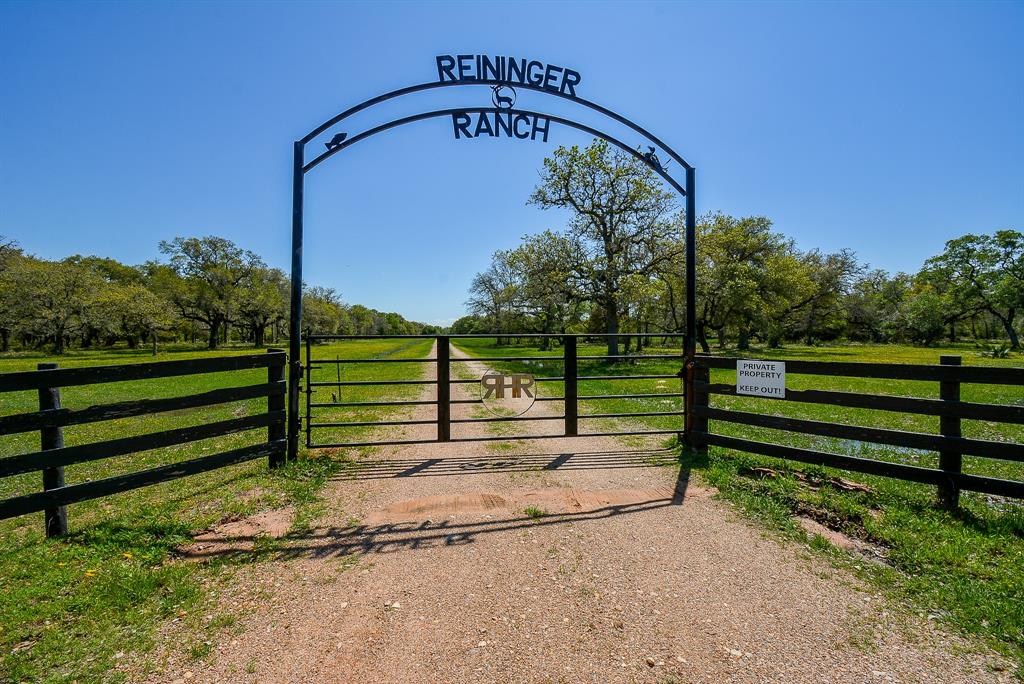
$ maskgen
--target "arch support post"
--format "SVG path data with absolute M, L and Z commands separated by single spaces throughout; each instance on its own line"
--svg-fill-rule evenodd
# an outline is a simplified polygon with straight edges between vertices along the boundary
M 696 394 L 697 371 L 695 358 L 696 352 L 696 227 L 695 194 L 695 169 L 686 166 L 685 233 L 686 289 L 686 329 L 684 341 L 684 421 L 684 442 L 691 448 L 695 446 L 693 435 L 695 430 L 694 409 Z
M 299 407 L 300 384 L 302 380 L 301 349 L 303 237 L 304 142 L 298 140 L 294 145 L 293 176 L 292 246 L 291 255 L 291 290 L 289 332 L 289 347 L 287 461 L 297 460 L 299 435 L 301 430 Z

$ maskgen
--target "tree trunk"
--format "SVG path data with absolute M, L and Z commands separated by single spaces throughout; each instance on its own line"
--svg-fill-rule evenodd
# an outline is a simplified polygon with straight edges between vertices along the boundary
M 750 349 L 749 340 L 749 331 L 744 328 L 740 328 L 738 335 L 738 340 L 737 349 L 741 351 L 746 351 Z
M 221 320 L 215 319 L 210 323 L 208 343 L 208 349 L 216 349 L 220 338 L 221 324 Z
M 697 333 L 698 341 L 704 354 L 710 354 L 710 347 L 707 339 L 706 330 L 706 326 L 702 325 L 697 325 Z
M 1019 337 L 1013 325 L 1016 314 L 1015 309 L 1010 309 L 1006 317 L 998 316 L 1003 325 L 1010 342 L 1012 349 L 1019 349 L 1020 347 Z
M 950 321 L 950 336 L 949 338 L 951 343 L 956 343 L 957 341 L 956 323 L 955 319 Z
M 718 340 L 717 345 L 719 349 L 725 349 L 726 344 L 725 337 L 725 330 L 724 326 L 717 329 L 716 332 Z
M 0 351 L 4 352 L 8 352 L 10 348 L 10 330 L 6 329 L 2 329 L 0 332 Z
M 153 356 L 157 356 L 158 352 L 158 340 L 157 335 L 155 329 L 151 330 L 152 348 L 152 352 Z
M 612 299 L 605 302 L 606 332 L 608 333 L 607 344 L 607 354 L 610 356 L 616 356 L 619 352 L 618 338 L 619 326 L 619 317 L 616 302 Z
M 254 326 L 253 332 L 254 342 L 256 347 L 263 347 L 265 343 L 265 327 L 261 325 Z

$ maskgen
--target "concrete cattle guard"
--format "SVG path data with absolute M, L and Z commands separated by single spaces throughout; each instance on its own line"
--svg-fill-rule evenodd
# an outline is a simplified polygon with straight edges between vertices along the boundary
M 683 353 L 691 368 L 695 353 L 696 231 L 695 168 L 658 137 L 626 117 L 578 95 L 577 91 L 582 79 L 580 72 L 567 67 L 523 57 L 475 54 L 447 54 L 435 56 L 436 80 L 397 89 L 364 101 L 327 120 L 293 144 L 293 196 L 288 411 L 288 460 L 296 459 L 301 429 L 300 394 L 303 374 L 302 355 L 302 292 L 304 176 L 329 158 L 370 137 L 401 126 L 436 118 L 450 118 L 456 140 L 496 136 L 547 143 L 554 123 L 603 140 L 641 161 L 685 199 L 686 332 Z M 425 111 L 381 123 L 356 133 L 340 128 L 349 117 L 396 98 L 434 89 L 465 86 L 490 88 L 485 106 L 467 106 Z M 631 138 L 628 142 L 592 125 L 564 116 L 516 108 L 517 88 L 559 98 L 588 109 L 615 123 L 617 130 L 627 129 Z M 438 383 L 439 423 L 444 424 L 448 388 Z M 306 146 L 319 138 L 324 146 L 316 157 L 306 161 Z M 575 435 L 575 415 L 566 416 L 567 434 Z M 686 176 L 679 180 L 668 172 L 669 161 Z M 449 441 L 448 431 L 442 428 L 438 433 L 438 441 Z M 439 345 L 437 353 L 447 355 L 448 350 Z M 686 382 L 694 382 L 690 372 Z

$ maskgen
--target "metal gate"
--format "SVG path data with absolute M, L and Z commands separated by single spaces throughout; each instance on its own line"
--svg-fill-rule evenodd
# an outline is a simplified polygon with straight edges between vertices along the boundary
M 565 335 L 533 334 L 469 335 L 306 335 L 302 391 L 306 397 L 302 424 L 307 448 L 339 448 L 475 441 L 506 441 L 568 437 L 684 434 L 684 349 L 663 353 L 577 354 L 581 340 L 606 342 L 607 334 Z M 531 380 L 540 386 L 563 385 L 561 396 L 536 396 L 535 402 L 563 402 L 564 412 L 560 415 L 529 415 L 452 418 L 452 405 L 483 404 L 483 399 L 452 398 L 452 386 L 481 383 L 481 378 L 466 377 L 459 364 L 524 364 L 555 365 L 561 370 L 559 374 L 531 376 Z M 453 339 L 541 339 L 561 344 L 561 354 L 506 356 L 452 356 L 450 344 Z M 453 428 L 463 424 L 530 422 L 534 421 L 561 421 L 562 429 L 556 434 L 508 434 L 481 436 L 453 435 Z M 609 362 L 639 364 L 652 360 L 677 360 L 680 368 L 674 373 L 580 374 L 580 363 Z M 610 400 L 670 400 L 679 406 L 672 410 L 580 413 L 580 406 Z M 674 381 L 676 385 L 668 391 L 579 394 L 580 384 L 590 388 L 595 383 L 643 380 Z M 679 425 L 670 429 L 636 429 L 631 425 L 615 425 L 613 430 L 580 430 L 580 425 L 602 420 L 624 421 L 651 416 L 677 416 Z M 342 342 L 358 340 L 408 340 L 405 344 L 372 358 L 341 355 Z M 389 370 L 386 378 L 366 377 L 366 373 L 351 372 L 360 367 L 386 368 L 395 363 L 397 369 L 432 364 L 435 379 L 404 373 L 397 377 Z M 394 438 L 379 435 L 380 428 L 416 425 L 436 425 L 433 436 L 414 439 Z M 352 419 L 361 412 L 426 407 L 435 407 L 429 415 L 368 420 Z M 435 356 L 403 357 L 399 355 L 423 340 L 432 340 Z M 631 338 L 653 342 L 682 341 L 683 335 L 671 333 L 628 334 Z M 370 389 L 384 395 L 407 392 L 410 387 L 436 387 L 430 396 L 400 397 L 366 395 Z M 328 433 L 372 432 L 369 437 L 317 439 L 318 434 Z

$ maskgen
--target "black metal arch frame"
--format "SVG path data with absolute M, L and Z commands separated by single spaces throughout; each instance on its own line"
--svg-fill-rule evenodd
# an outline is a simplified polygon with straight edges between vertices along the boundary
M 447 81 L 429 82 L 395 90 L 367 100 L 348 109 L 328 120 L 294 143 L 291 283 L 288 402 L 288 460 L 296 459 L 300 433 L 299 394 L 302 370 L 301 354 L 303 214 L 304 175 L 335 154 L 365 139 L 394 128 L 419 121 L 462 113 L 498 113 L 541 117 L 553 122 L 585 132 L 613 144 L 649 165 L 655 172 L 685 198 L 686 285 L 686 331 L 684 349 L 688 367 L 692 364 L 695 353 L 696 232 L 695 227 L 695 169 L 659 138 L 627 118 L 589 100 L 532 84 L 483 79 L 469 81 Z M 348 138 L 306 163 L 304 146 L 348 117 L 381 103 L 402 96 L 435 89 L 455 86 L 506 86 L 552 95 L 586 107 L 608 117 L 638 133 L 685 169 L 685 188 L 660 166 L 631 146 L 609 134 L 577 121 L 559 116 L 531 111 L 490 107 L 453 108 L 429 111 L 396 119 L 374 127 Z M 690 392 L 687 392 L 687 407 L 690 403 Z M 687 425 L 690 419 L 690 412 L 687 408 Z

